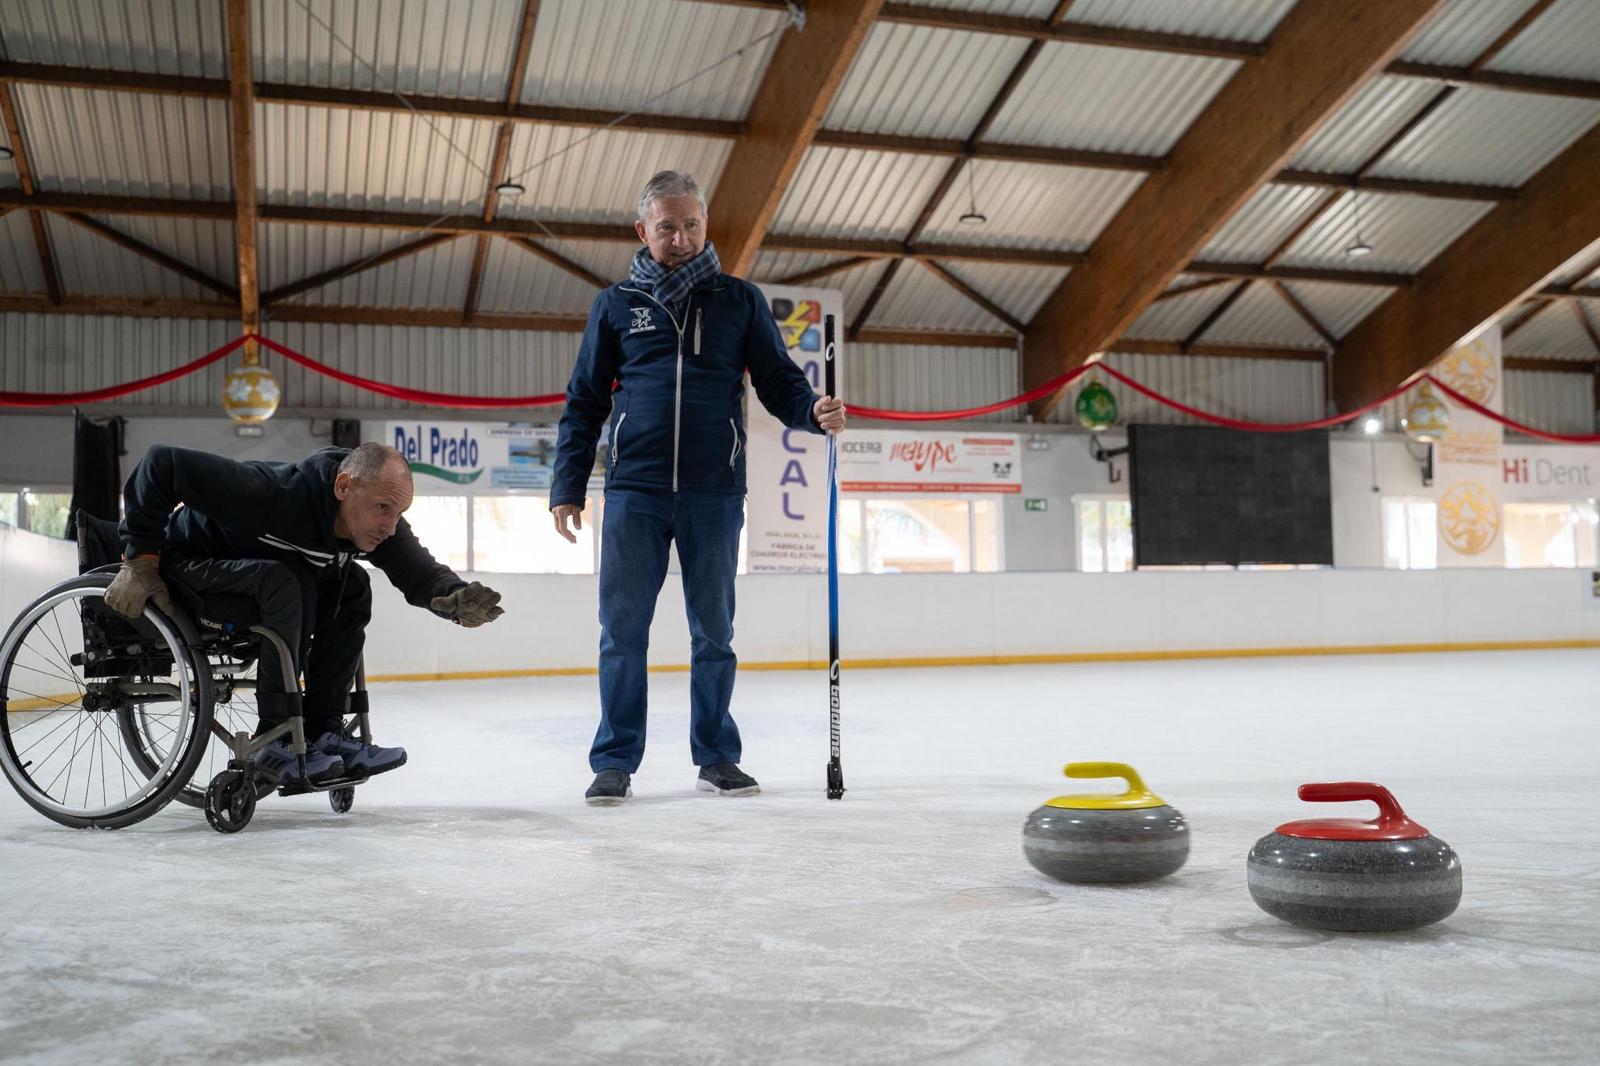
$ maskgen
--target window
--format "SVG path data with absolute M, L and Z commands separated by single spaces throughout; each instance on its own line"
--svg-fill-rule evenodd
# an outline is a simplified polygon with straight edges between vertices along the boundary
M 1394 497 L 1384 499 L 1382 505 L 1382 532 L 1384 547 L 1384 567 L 1394 569 L 1437 569 L 1437 506 L 1434 501 L 1423 498 Z
M 549 509 L 548 496 L 490 496 L 472 498 L 472 524 L 473 568 L 480 571 L 514 573 L 589 574 L 597 572 L 597 531 L 603 507 L 601 496 L 592 497 L 581 516 L 582 527 L 576 531 L 577 545 L 569 543 L 557 533 Z
M 406 520 L 421 543 L 438 561 L 456 571 L 469 570 L 467 510 L 467 497 L 419 496 L 414 498 L 412 505 L 405 513 Z
M 1078 538 L 1078 569 L 1083 572 L 1123 572 L 1131 570 L 1133 561 L 1131 504 L 1126 497 L 1110 496 L 1075 496 L 1074 500 L 1077 518 Z
M 405 516 L 422 544 L 441 562 L 455 570 L 486 572 L 588 574 L 597 572 L 598 528 L 603 508 L 602 499 L 596 494 L 582 513 L 582 528 L 576 531 L 578 544 L 569 544 L 555 532 L 546 496 L 417 496 Z
M 948 573 L 993 572 L 1003 568 L 1003 553 L 1000 531 L 1000 509 L 993 499 L 911 498 L 866 498 L 845 496 L 839 504 L 840 570 L 845 573 Z
M 25 488 L 0 488 L 0 522 L 47 536 L 59 538 L 64 537 L 70 509 L 71 493 L 66 489 L 56 490 Z
M 1509 503 L 1504 506 L 1505 566 L 1512 568 L 1588 568 L 1596 565 L 1596 529 L 1600 516 L 1594 500 L 1572 503 Z

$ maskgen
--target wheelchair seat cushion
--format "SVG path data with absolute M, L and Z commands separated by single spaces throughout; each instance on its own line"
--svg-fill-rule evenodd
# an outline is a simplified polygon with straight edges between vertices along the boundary
M 177 602 L 194 618 L 203 638 L 214 636 L 232 636 L 246 631 L 260 621 L 259 608 L 254 598 L 246 595 L 225 593 L 199 593 L 175 581 L 168 581 Z

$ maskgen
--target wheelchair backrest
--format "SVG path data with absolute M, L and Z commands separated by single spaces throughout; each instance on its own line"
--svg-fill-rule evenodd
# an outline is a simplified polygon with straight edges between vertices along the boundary
M 118 563 L 121 559 L 122 550 L 118 524 L 92 515 L 81 509 L 75 514 L 77 532 L 79 573 L 85 573 L 99 567 Z

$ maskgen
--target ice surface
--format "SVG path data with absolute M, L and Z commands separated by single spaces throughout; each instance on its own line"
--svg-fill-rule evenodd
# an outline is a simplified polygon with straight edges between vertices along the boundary
M 1600 1060 L 1600 848 L 1596 848 L 1599 656 L 1588 651 L 847 672 L 843 681 L 845 801 L 825 801 L 826 687 L 822 673 L 744 673 L 734 701 L 762 796 L 735 800 L 695 792 L 687 750 L 686 675 L 653 675 L 652 745 L 628 806 L 594 810 L 582 804 L 596 703 L 593 677 L 375 686 L 372 700 L 379 739 L 408 745 L 412 764 L 358 789 L 354 812 L 335 816 L 321 796 L 266 800 L 245 832 L 225 838 L 178 804 L 136 828 L 105 834 L 61 829 L 0 788 L 0 1060 L 30 1062 L 517 1062 L 758 1063 L 1419 1061 L 1568 1063 Z M 1376 779 L 1463 858 L 1466 895 L 1452 919 L 1410 935 L 1339 936 L 1296 930 L 1259 912 L 1246 893 L 1244 855 L 1255 838 L 1286 818 L 1318 815 L 1293 797 L 1302 781 Z M 1191 861 L 1167 881 L 1138 887 L 1073 887 L 1044 880 L 1023 861 L 1019 830 L 1030 809 L 1069 786 L 1059 766 L 1074 759 L 1125 759 L 1191 821 Z

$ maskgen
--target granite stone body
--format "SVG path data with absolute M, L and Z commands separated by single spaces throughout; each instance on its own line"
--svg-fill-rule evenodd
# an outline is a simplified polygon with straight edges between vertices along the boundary
M 1461 863 L 1450 845 L 1432 836 L 1393 840 L 1347 840 L 1307 838 L 1272 832 L 1258 840 L 1247 857 L 1247 882 L 1252 897 L 1265 912 L 1298 926 L 1337 931 L 1383 932 L 1415 929 L 1439 921 L 1454 912 L 1462 895 Z
M 1026 858 L 1040 872 L 1057 880 L 1076 883 L 1123 883 L 1149 880 L 1169 875 L 1183 866 L 1189 851 L 1188 827 L 1182 813 L 1167 805 L 1129 810 L 1098 810 L 1065 808 L 1044 805 L 1031 812 L 1024 826 L 1023 845 Z

